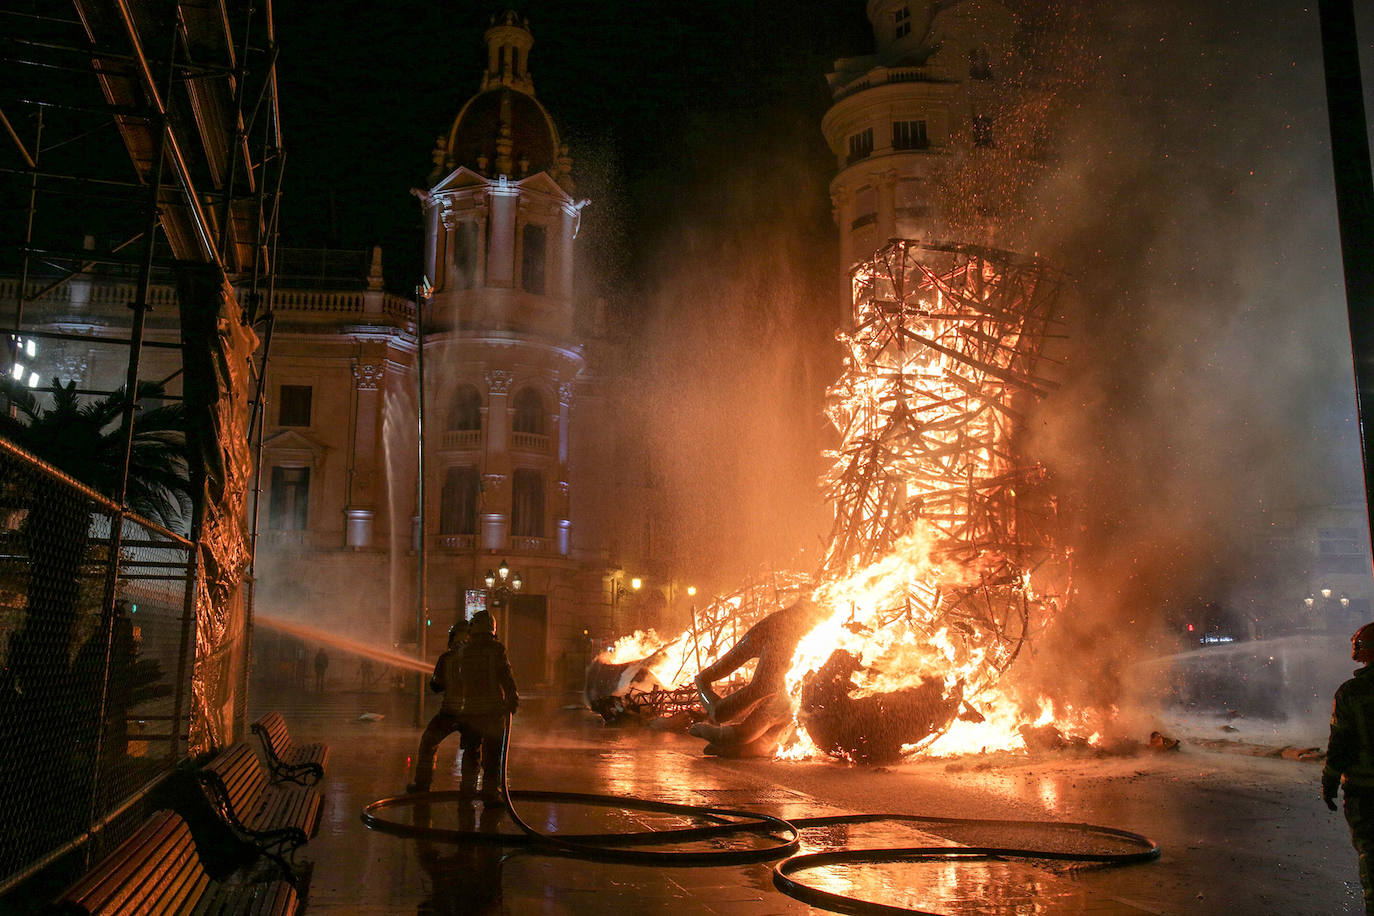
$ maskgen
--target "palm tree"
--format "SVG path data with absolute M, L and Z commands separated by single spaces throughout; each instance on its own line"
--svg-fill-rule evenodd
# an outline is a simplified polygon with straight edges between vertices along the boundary
M 37 805 L 52 810 L 59 797 L 80 798 L 88 791 L 94 744 L 99 731 L 98 698 L 89 694 L 100 690 L 104 665 L 94 666 L 95 646 L 74 651 L 82 605 L 82 586 L 94 562 L 89 550 L 93 505 L 87 498 L 36 475 L 24 480 L 16 475 L 0 491 L 0 501 L 24 514 L 18 531 L 29 563 L 23 623 L 11 636 L 0 686 L 0 823 L 5 833 L 22 828 L 26 818 L 46 823 L 30 841 L 57 842 L 85 816 L 82 804 L 65 805 L 74 820 L 35 818 Z M 73 381 L 64 386 L 55 378 L 48 405 L 19 383 L 7 378 L 0 382 L 0 394 L 12 408 L 0 416 L 0 435 L 110 499 L 117 498 L 124 469 L 125 436 L 120 421 L 131 400 L 125 388 L 101 398 L 83 401 Z M 184 412 L 180 403 L 136 412 L 124 503 L 130 510 L 172 530 L 187 531 L 191 508 Z M 148 383 L 138 385 L 133 404 L 164 395 L 162 386 Z
M 106 397 L 83 403 L 73 380 L 64 386 L 54 377 L 51 406 L 44 407 L 29 389 L 9 378 L 0 381 L 0 393 L 12 408 L 12 414 L 0 414 L 0 435 L 110 498 L 115 498 L 123 468 L 124 433 L 118 422 L 130 402 L 124 387 Z M 181 402 L 140 411 L 136 415 L 125 502 L 133 511 L 168 528 L 186 530 L 191 507 L 186 448 L 186 420 Z M 159 383 L 139 383 L 133 403 L 162 398 L 166 392 Z

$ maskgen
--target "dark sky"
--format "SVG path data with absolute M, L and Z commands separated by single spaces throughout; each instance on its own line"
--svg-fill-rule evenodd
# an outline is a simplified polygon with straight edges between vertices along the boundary
M 587 218 L 634 249 L 603 273 L 630 271 L 664 221 L 693 203 L 686 190 L 725 163 L 775 151 L 827 164 L 818 122 L 829 101 L 823 77 L 835 55 L 865 51 L 869 34 L 862 3 L 701 0 L 688 4 L 602 0 L 596 3 L 534 2 L 516 6 L 529 17 L 535 41 L 530 65 L 539 99 L 549 108 L 571 148 L 579 195 L 594 198 Z M 435 138 L 446 133 L 463 103 L 476 91 L 484 63 L 482 37 L 490 16 L 509 5 L 403 1 L 348 5 L 348 15 L 325 15 L 313 4 L 277 4 L 283 113 L 289 167 L 283 241 L 294 246 L 363 247 L 381 243 L 387 251 L 389 284 L 401 290 L 413 285 L 419 262 L 419 204 L 407 193 L 426 179 Z

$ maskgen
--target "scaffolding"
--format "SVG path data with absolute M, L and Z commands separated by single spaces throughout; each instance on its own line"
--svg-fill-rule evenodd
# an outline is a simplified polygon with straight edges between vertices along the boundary
M 100 726 L 87 805 L 75 819 L 0 850 L 0 895 L 60 860 L 87 857 L 121 838 L 119 824 L 134 817 L 149 787 L 186 757 L 225 743 L 242 730 L 250 638 L 251 539 L 244 525 L 252 481 L 251 445 L 262 426 L 263 382 L 272 323 L 273 267 L 284 157 L 277 91 L 277 54 L 271 1 L 75 0 L 70 4 L 9 0 L 0 9 L 0 55 L 6 76 L 0 95 L 0 234 L 0 309 L 8 329 L 2 373 L 52 404 L 66 391 L 86 401 L 116 398 L 122 459 L 111 483 L 84 497 L 104 513 L 79 539 L 86 548 L 82 578 L 97 564 L 103 587 L 81 591 L 74 624 L 54 636 L 61 642 L 106 632 L 112 646 L 154 582 L 165 625 L 180 632 L 160 657 L 165 683 L 136 697 L 165 705 L 165 728 L 129 740 L 123 721 Z M 165 529 L 136 518 L 128 503 L 138 414 L 178 400 L 184 404 L 191 504 L 181 524 Z M 70 694 L 72 717 L 94 702 L 102 719 L 121 686 L 118 652 L 95 653 L 95 678 Z M 30 761 L 5 748 L 7 770 L 56 771 L 29 784 L 35 797 L 62 792 L 68 761 L 38 748 Z M 7 668 L 15 659 L 15 639 L 39 600 L 18 587 L 3 593 Z M 41 495 L 14 496 L 21 488 L 6 484 L 6 530 L 25 548 L 24 519 Z M 33 460 L 25 493 L 81 486 Z M 133 616 L 146 655 L 151 621 Z M 138 773 L 138 786 L 111 778 L 115 770 Z M 7 465 L 20 468 L 27 459 L 17 450 L 5 454 Z M 0 701 L 0 720 L 19 707 Z

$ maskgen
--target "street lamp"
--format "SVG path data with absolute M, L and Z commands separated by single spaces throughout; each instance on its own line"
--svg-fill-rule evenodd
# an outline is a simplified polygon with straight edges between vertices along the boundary
M 484 582 L 491 607 L 504 609 L 508 607 L 510 597 L 521 590 L 524 581 L 518 572 L 513 574 L 508 564 L 504 559 L 494 572 L 489 568 L 485 575 Z M 504 632 L 507 622 L 503 615 L 499 628 Z

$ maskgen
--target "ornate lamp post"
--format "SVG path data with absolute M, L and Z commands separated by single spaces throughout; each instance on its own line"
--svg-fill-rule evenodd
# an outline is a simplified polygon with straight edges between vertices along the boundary
M 488 600 L 488 610 L 496 617 L 498 610 L 500 615 L 497 619 L 499 633 L 505 633 L 508 625 L 508 610 L 511 596 L 520 591 L 524 583 L 518 572 L 513 573 L 504 559 L 494 572 L 489 569 L 486 573 L 484 579 Z

